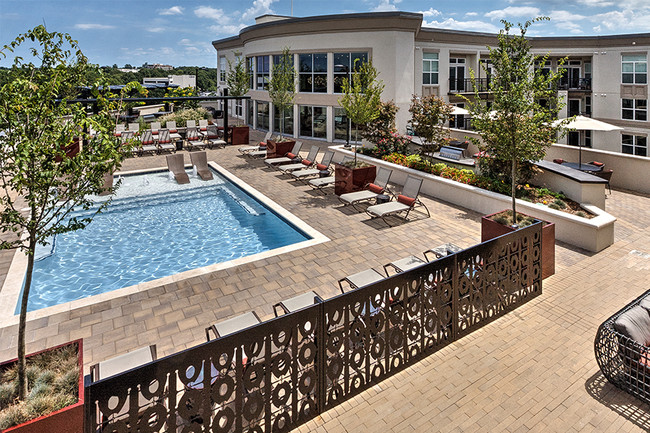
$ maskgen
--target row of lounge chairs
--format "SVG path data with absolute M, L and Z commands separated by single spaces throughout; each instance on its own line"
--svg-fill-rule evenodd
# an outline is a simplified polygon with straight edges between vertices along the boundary
M 120 130 L 116 128 L 115 134 L 123 144 L 134 140 L 133 156 L 142 156 L 146 154 L 159 154 L 165 152 L 174 152 L 178 149 L 176 143 L 182 139 L 174 121 L 168 121 L 165 128 L 160 128 L 160 122 L 152 122 L 151 129 L 147 129 L 140 132 L 131 130 L 131 128 L 139 124 L 130 124 L 129 130 Z M 195 126 L 195 121 L 188 121 L 187 122 L 185 141 L 187 149 L 191 151 L 201 149 L 219 147 L 225 147 L 226 143 L 216 125 L 207 125 L 207 119 L 198 123 L 206 122 L 203 126 Z

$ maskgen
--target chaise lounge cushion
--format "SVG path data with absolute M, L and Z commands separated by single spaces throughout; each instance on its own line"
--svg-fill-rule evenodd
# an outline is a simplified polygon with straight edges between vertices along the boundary
M 368 190 L 376 194 L 381 194 L 384 190 L 385 189 L 373 183 L 369 183 L 371 184 L 368 184 Z
M 409 197 L 403 195 L 399 195 L 397 198 L 397 201 L 401 203 L 410 207 L 412 207 L 417 199 Z
M 614 328 L 620 333 L 626 336 L 641 345 L 648 345 L 650 342 L 650 315 L 648 311 L 641 306 L 637 305 L 626 312 L 620 315 L 614 323 Z

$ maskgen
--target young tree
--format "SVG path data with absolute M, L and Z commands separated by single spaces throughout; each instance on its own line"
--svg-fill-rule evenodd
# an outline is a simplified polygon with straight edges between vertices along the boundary
M 121 150 L 113 135 L 115 121 L 110 112 L 115 108 L 95 84 L 93 92 L 97 100 L 95 107 L 97 114 L 91 116 L 83 105 L 68 102 L 76 97 L 88 70 L 93 68 L 69 35 L 48 31 L 41 25 L 20 35 L 0 51 L 2 58 L 24 43 L 36 43 L 30 52 L 40 64 L 26 63 L 22 57 L 15 57 L 12 69 L 14 79 L 0 88 L 0 155 L 0 231 L 6 234 L 0 244 L 0 249 L 18 248 L 27 255 L 28 262 L 20 308 L 18 335 L 18 384 L 19 398 L 24 400 L 27 389 L 25 370 L 25 331 L 27 307 L 34 265 L 34 254 L 37 244 L 45 245 L 50 237 L 57 234 L 84 228 L 96 213 L 107 205 L 100 206 L 90 217 L 77 218 L 70 213 L 77 209 L 89 210 L 94 203 L 87 196 L 104 192 L 104 174 L 114 172 L 130 149 Z M 68 154 L 71 143 L 82 143 L 80 151 L 74 156 Z
M 249 90 L 251 85 L 249 72 L 246 68 L 246 59 L 242 56 L 240 52 L 235 52 L 236 60 L 234 64 L 228 58 L 228 65 L 229 69 L 226 75 L 226 84 L 227 84 L 230 96 L 244 96 Z
M 452 110 L 452 106 L 441 99 L 434 95 L 419 97 L 414 95 L 409 110 L 412 116 L 411 121 L 418 136 L 424 138 L 425 142 L 422 143 L 421 154 L 426 158 L 441 147 L 441 141 L 449 136 L 449 129 L 444 125 L 450 118 Z
M 342 85 L 343 95 L 338 101 L 341 106 L 346 112 L 347 117 L 355 124 L 355 153 L 354 166 L 357 166 L 356 146 L 358 141 L 358 135 L 359 125 L 365 125 L 369 122 L 377 118 L 380 114 L 381 95 L 384 88 L 383 82 L 377 80 L 378 72 L 370 61 L 357 66 L 358 59 L 355 62 L 351 81 L 346 78 L 342 78 Z
M 472 117 L 472 125 L 484 142 L 473 140 L 477 146 L 489 156 L 496 164 L 508 162 L 510 174 L 513 224 L 516 224 L 516 189 L 518 182 L 518 174 L 522 165 L 542 159 L 547 149 L 563 131 L 563 122 L 553 124 L 559 110 L 565 103 L 558 97 L 556 85 L 562 73 L 562 69 L 545 75 L 540 68 L 534 68 L 537 62 L 544 64 L 547 57 L 536 56 L 530 53 L 530 45 L 525 35 L 529 26 L 538 21 L 549 19 L 542 17 L 518 25 L 520 35 L 512 35 L 510 31 L 514 25 L 502 19 L 504 29 L 500 31 L 496 48 L 488 47 L 493 73 L 488 87 L 493 97 L 492 107 L 488 107 L 482 103 L 479 94 L 479 89 L 475 88 L 474 100 L 467 99 Z M 475 72 L 470 70 L 471 78 L 475 78 Z
M 272 74 L 268 86 L 269 97 L 273 103 L 274 107 L 278 109 L 280 116 L 280 124 L 281 122 L 280 134 L 284 133 L 284 128 L 285 112 L 288 108 L 293 107 L 295 92 L 297 75 L 292 60 L 292 56 L 288 47 L 284 47 L 278 63 L 273 65 Z

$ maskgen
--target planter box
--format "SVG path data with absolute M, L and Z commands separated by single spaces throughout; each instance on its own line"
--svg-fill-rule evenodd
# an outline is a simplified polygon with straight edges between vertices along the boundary
M 43 416 L 34 419 L 22 424 L 7 429 L 2 432 L 7 433 L 41 433 L 45 432 L 62 433 L 82 433 L 84 430 L 84 395 L 83 372 L 83 351 L 82 340 L 80 339 L 65 344 L 27 355 L 28 358 L 41 353 L 61 347 L 73 344 L 77 344 L 78 348 L 79 382 L 79 398 L 77 403 Z M 15 363 L 18 359 L 16 359 L 0 364 L 0 367 L 8 364 Z
M 245 145 L 249 144 L 249 126 L 235 126 L 230 129 L 229 143 L 233 145 Z
M 543 224 L 542 231 L 542 279 L 549 277 L 555 273 L 555 224 L 542 220 Z M 483 242 L 514 231 L 512 227 L 504 225 L 491 219 L 492 217 L 500 212 L 481 217 L 481 242 Z
M 283 157 L 284 155 L 292 150 L 296 140 L 291 140 L 279 142 L 269 139 L 267 142 L 267 154 L 266 159 L 270 158 Z
M 364 167 L 352 168 L 339 164 L 335 164 L 335 194 L 340 195 L 346 193 L 362 190 L 366 184 L 374 182 L 376 175 L 376 166 L 372 165 Z

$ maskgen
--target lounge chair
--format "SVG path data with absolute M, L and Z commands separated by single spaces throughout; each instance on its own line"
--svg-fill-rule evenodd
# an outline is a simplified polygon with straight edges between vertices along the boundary
M 315 159 L 319 151 L 319 146 L 312 146 L 306 158 L 302 159 L 302 161 L 298 163 L 280 165 L 279 169 L 285 173 L 289 173 L 295 170 L 298 170 L 309 167 L 314 164 Z
M 140 126 L 139 123 L 128 123 L 128 131 L 133 131 L 136 135 L 139 131 Z
M 181 140 L 182 138 L 178 131 L 175 121 L 167 121 L 165 126 L 169 131 L 171 140 L 174 141 Z
M 210 335 L 211 331 L 214 335 L 214 338 L 219 338 L 239 331 L 261 323 L 261 320 L 255 311 L 251 311 L 235 317 L 212 325 L 205 329 L 206 337 L 207 341 L 211 341 Z
M 207 161 L 207 155 L 205 151 L 199 152 L 190 153 L 190 157 L 192 165 L 196 168 L 197 173 L 201 178 L 203 180 L 212 180 L 213 176 L 212 172 L 208 166 Z
M 119 137 L 121 136 L 122 132 L 126 131 L 125 130 L 125 125 L 120 123 L 118 123 L 115 128 L 114 132 L 114 136 Z
M 321 177 L 314 179 L 309 179 L 309 185 L 313 188 L 322 192 L 325 194 L 325 188 L 328 187 L 334 186 L 336 182 L 336 177 L 333 175 L 325 177 Z M 352 160 L 352 157 L 346 155 L 341 162 L 343 165 L 346 161 Z
M 268 131 L 265 136 L 263 140 L 257 145 L 253 146 L 246 146 L 240 147 L 239 146 L 238 151 L 243 154 L 247 154 L 251 152 L 258 151 L 260 150 L 260 146 L 266 147 L 266 142 L 270 139 L 272 135 L 272 131 Z
M 196 127 L 187 127 L 186 132 L 186 137 L 187 147 L 189 151 L 200 149 L 204 149 L 207 145 L 202 136 L 200 136 Z
M 329 171 L 331 162 L 333 158 L 334 153 L 328 150 L 324 154 L 320 163 L 316 164 L 315 168 L 308 168 L 300 170 L 293 171 L 289 174 L 295 179 L 305 182 L 308 177 L 318 176 L 325 171 Z
M 153 135 L 151 130 L 144 130 L 140 138 L 141 145 L 139 151 L 140 154 L 149 153 L 153 154 L 157 152 L 158 148 L 154 141 Z
M 227 143 L 223 140 L 219 133 L 219 131 L 216 125 L 208 125 L 206 131 L 206 139 L 208 148 L 219 147 L 225 147 Z
M 199 131 L 202 133 L 207 133 L 208 127 L 208 120 L 206 119 L 203 119 L 199 120 L 199 125 L 198 123 Z M 215 127 L 217 126 L 215 125 L 214 125 Z
M 90 368 L 91 381 L 93 382 L 122 373 L 137 367 L 153 361 L 157 359 L 157 353 L 156 344 L 138 349 L 106 360 L 93 365 Z
M 385 279 L 385 276 L 372 268 L 366 270 L 343 278 L 338 281 L 339 286 L 342 293 L 346 293 L 343 284 L 344 282 L 348 284 L 350 289 L 354 290 Z
M 187 129 L 191 128 L 195 128 L 199 137 L 203 138 L 205 134 L 201 131 L 200 130 L 196 123 L 196 120 L 187 120 L 186 123 L 186 127 Z
M 173 175 L 178 184 L 186 184 L 190 182 L 189 177 L 185 171 L 184 162 L 184 157 L 182 153 L 177 154 L 167 155 L 167 165 L 169 170 Z
M 318 303 L 323 302 L 323 300 L 318 294 L 313 291 L 310 291 L 303 294 L 282 301 L 272 306 L 276 317 L 280 316 L 279 311 L 284 314 L 288 314 L 295 311 L 299 310 Z
M 360 210 L 356 205 L 360 203 L 376 199 L 378 196 L 390 191 L 387 190 L 388 183 L 392 174 L 392 170 L 384 167 L 379 167 L 375 180 L 376 181 L 367 185 L 365 190 L 347 193 L 343 194 L 338 197 L 341 202 L 345 205 L 352 205 L 355 209 Z
M 405 272 L 427 263 L 427 261 L 423 260 L 416 256 L 408 256 L 408 257 L 394 261 L 384 265 L 384 270 L 387 277 L 390 276 L 389 269 L 391 268 L 397 273 Z
M 462 250 L 462 248 L 452 243 L 447 243 L 425 251 L 424 252 L 425 259 L 429 262 L 433 260 L 441 258 L 451 254 L 454 254 Z M 428 257 L 431 255 L 433 257 Z
M 371 206 L 366 209 L 366 213 L 373 218 L 381 218 L 390 227 L 390 223 L 386 220 L 386 217 L 406 212 L 403 219 L 407 219 L 410 212 L 416 205 L 424 206 L 428 216 L 430 216 L 428 209 L 418 198 L 422 183 L 422 179 L 408 175 L 402 193 L 397 197 L 397 201 L 391 201 L 386 203 L 378 204 Z
M 159 152 L 166 151 L 175 152 L 177 149 L 176 144 L 172 142 L 170 135 L 169 129 L 163 128 L 165 129 L 159 129 L 159 133 L 156 139 L 157 144 Z
M 159 122 L 153 122 L 150 124 L 150 128 L 154 136 L 159 134 L 159 130 L 161 129 L 161 123 Z
M 299 152 L 302 146 L 302 141 L 296 141 L 291 151 L 281 157 L 273 158 L 268 158 L 264 160 L 264 161 L 267 166 L 277 168 L 279 165 L 292 163 L 295 158 L 299 157 Z

